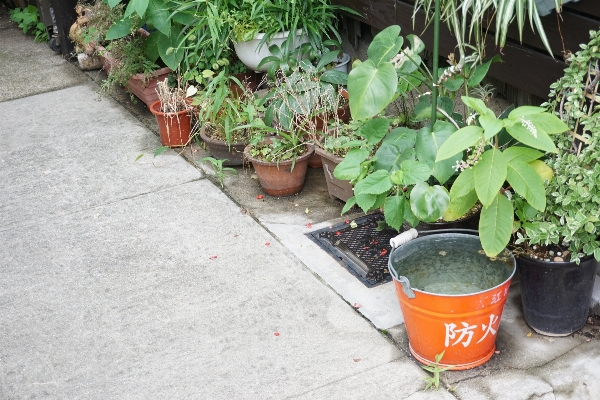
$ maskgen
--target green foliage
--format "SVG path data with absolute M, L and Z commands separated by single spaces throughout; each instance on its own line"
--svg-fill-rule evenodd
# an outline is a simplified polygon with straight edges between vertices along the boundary
M 511 237 L 514 214 L 512 203 L 506 198 L 504 187 L 506 181 L 516 193 L 524 198 L 530 206 L 543 211 L 546 205 L 546 198 L 543 179 L 532 164 L 544 154 L 534 149 L 555 153 L 556 149 L 549 135 L 569 129 L 560 119 L 538 107 L 520 107 L 513 110 L 504 119 L 500 119 L 480 100 L 463 96 L 462 101 L 474 111 L 479 124 L 465 127 L 458 130 L 441 145 L 437 154 L 436 163 L 460 154 L 460 160 L 465 151 L 469 154 L 466 161 L 456 161 L 455 169 L 462 171 L 452 186 L 450 197 L 454 207 L 461 203 L 464 209 L 466 197 L 475 203 L 478 199 L 483 207 L 481 213 L 479 229 L 482 246 L 488 256 L 494 256 L 500 253 L 507 245 Z M 499 146 L 497 136 L 503 129 L 518 142 L 527 146 L 517 145 L 505 148 Z M 457 218 L 461 215 L 447 215 L 446 219 Z
M 39 16 L 37 7 L 30 5 L 23 9 L 18 8 L 10 10 L 10 19 L 16 23 L 17 23 L 19 28 L 22 29 L 24 34 L 29 32 L 35 35 L 34 41 L 37 43 L 48 41 L 46 28 L 45 24 L 39 20 Z
M 236 129 L 241 126 L 252 125 L 264 112 L 263 102 L 253 94 L 244 89 L 242 83 L 234 77 L 229 77 L 222 72 L 194 97 L 193 104 L 199 107 L 198 120 L 205 128 L 210 137 L 224 141 L 229 144 L 240 142 L 248 142 L 251 129 Z M 237 85 L 242 92 L 239 96 L 232 92 L 231 85 Z
M 228 159 L 223 159 L 219 160 L 212 157 L 206 157 L 199 160 L 202 162 L 209 162 L 212 167 L 216 177 L 222 189 L 224 186 L 224 180 L 226 176 L 226 172 L 231 172 L 237 175 L 237 170 L 233 168 L 229 167 L 223 167 L 223 163 Z
M 140 73 L 147 79 L 159 66 L 147 58 L 144 51 L 144 45 L 147 37 L 140 35 L 135 35 L 112 41 L 106 49 L 117 62 L 113 65 L 107 78 L 103 83 L 101 87 L 101 92 L 105 93 L 109 93 L 116 84 L 123 86 L 127 85 L 129 79 L 134 75 Z
M 428 377 L 424 378 L 427 384 L 425 390 L 436 388 L 434 389 L 439 389 L 440 379 L 440 373 L 452 368 L 453 366 L 440 367 L 440 363 L 443 357 L 445 350 L 440 354 L 435 355 L 435 362 L 421 367 L 425 370 L 431 373 L 433 376 Z
M 535 245 L 556 245 L 567 247 L 571 255 L 570 260 L 578 263 L 583 256 L 593 256 L 600 261 L 600 243 L 598 239 L 600 231 L 600 152 L 598 133 L 600 129 L 600 116 L 598 105 L 597 83 L 600 78 L 599 64 L 600 60 L 600 31 L 590 31 L 590 43 L 581 45 L 581 50 L 569 58 L 569 65 L 561 78 L 551 86 L 550 100 L 547 105 L 574 131 L 580 134 L 576 140 L 571 133 L 559 135 L 555 139 L 558 149 L 558 154 L 547 161 L 548 166 L 553 170 L 554 178 L 546 187 L 547 204 L 544 212 L 537 212 L 521 199 L 515 199 L 518 221 L 517 244 Z
M 336 27 L 335 11 L 342 11 L 359 16 L 355 11 L 346 7 L 331 4 L 330 0 L 258 0 L 254 1 L 230 0 L 229 21 L 235 41 L 248 41 L 252 39 L 259 33 L 265 33 L 259 44 L 259 48 L 270 40 L 276 33 L 284 31 L 295 31 L 300 28 L 308 37 L 312 47 L 316 50 L 322 50 L 322 37 L 330 38 L 332 34 L 340 42 L 342 42 Z

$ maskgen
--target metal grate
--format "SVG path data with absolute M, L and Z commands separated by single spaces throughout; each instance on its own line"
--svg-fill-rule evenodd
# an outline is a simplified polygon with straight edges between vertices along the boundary
M 333 255 L 336 260 L 345 267 L 367 287 L 374 287 L 392 280 L 388 270 L 388 260 L 391 249 L 389 243 L 390 239 L 398 234 L 395 230 L 387 229 L 377 231 L 379 221 L 383 221 L 384 217 L 380 212 L 355 219 L 356 227 L 352 227 L 350 222 L 311 232 L 306 234 L 311 240 Z

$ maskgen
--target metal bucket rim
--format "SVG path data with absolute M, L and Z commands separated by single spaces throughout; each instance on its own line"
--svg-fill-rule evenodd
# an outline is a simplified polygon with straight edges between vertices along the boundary
M 509 249 L 505 248 L 513 259 L 513 265 L 511 274 L 501 283 L 493 287 L 477 292 L 465 294 L 444 294 L 427 292 L 410 286 L 412 291 L 433 296 L 444 297 L 464 297 L 478 295 L 492 291 L 504 285 L 511 280 L 516 272 L 516 258 Z M 410 241 L 410 244 L 428 239 L 432 237 L 457 237 L 455 238 L 466 237 L 473 238 L 477 236 L 471 234 L 459 233 L 439 233 L 435 234 L 430 234 L 416 238 Z M 410 283 L 410 280 L 404 276 L 397 276 L 397 273 L 391 264 L 392 254 L 403 246 L 398 247 L 393 249 L 388 258 L 388 269 L 394 281 L 395 281 L 402 285 L 402 283 L 398 278 L 403 278 Z

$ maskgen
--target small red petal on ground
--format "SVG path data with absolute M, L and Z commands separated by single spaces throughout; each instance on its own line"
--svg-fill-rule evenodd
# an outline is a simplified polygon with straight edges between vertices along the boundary
M 362 305 L 358 303 L 354 303 L 353 307 L 356 309 L 358 309 L 362 307 Z
M 366 250 L 370 248 L 367 246 L 364 247 L 365 251 Z
M 360 359 L 353 359 L 354 362 L 359 362 L 362 360 Z
M 495 354 L 500 354 L 500 352 L 501 351 L 497 350 L 496 349 Z
M 385 256 L 383 255 L 387 254 L 387 250 L 386 249 L 382 249 L 380 253 L 381 256 Z
M 345 223 L 348 224 L 351 222 L 349 220 L 345 220 Z
M 308 228 L 312 228 L 312 224 L 311 223 L 307 223 L 306 226 Z
M 340 236 L 342 233 L 343 232 L 337 231 L 335 234 L 338 236 Z
M 280 336 L 280 333 L 278 332 L 274 332 L 274 336 Z
M 270 246 L 270 242 L 266 242 L 265 245 L 266 246 Z
M 218 256 L 214 255 L 209 258 L 212 260 L 213 260 L 217 258 L 217 257 Z
M 264 198 L 265 197 L 261 194 L 260 194 L 256 196 L 257 200 L 258 198 L 259 200 Z

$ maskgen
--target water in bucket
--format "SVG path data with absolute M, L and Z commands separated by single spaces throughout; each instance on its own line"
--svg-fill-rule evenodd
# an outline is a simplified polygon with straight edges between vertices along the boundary
M 512 275 L 514 268 L 514 260 L 511 254 L 506 250 L 494 258 L 487 257 L 484 252 L 477 236 L 460 234 L 439 234 L 430 236 L 425 236 L 411 241 L 401 246 L 392 253 L 390 263 L 397 277 L 402 276 L 408 278 L 411 288 L 429 293 L 453 295 L 463 295 L 477 293 L 493 288 L 503 283 Z

